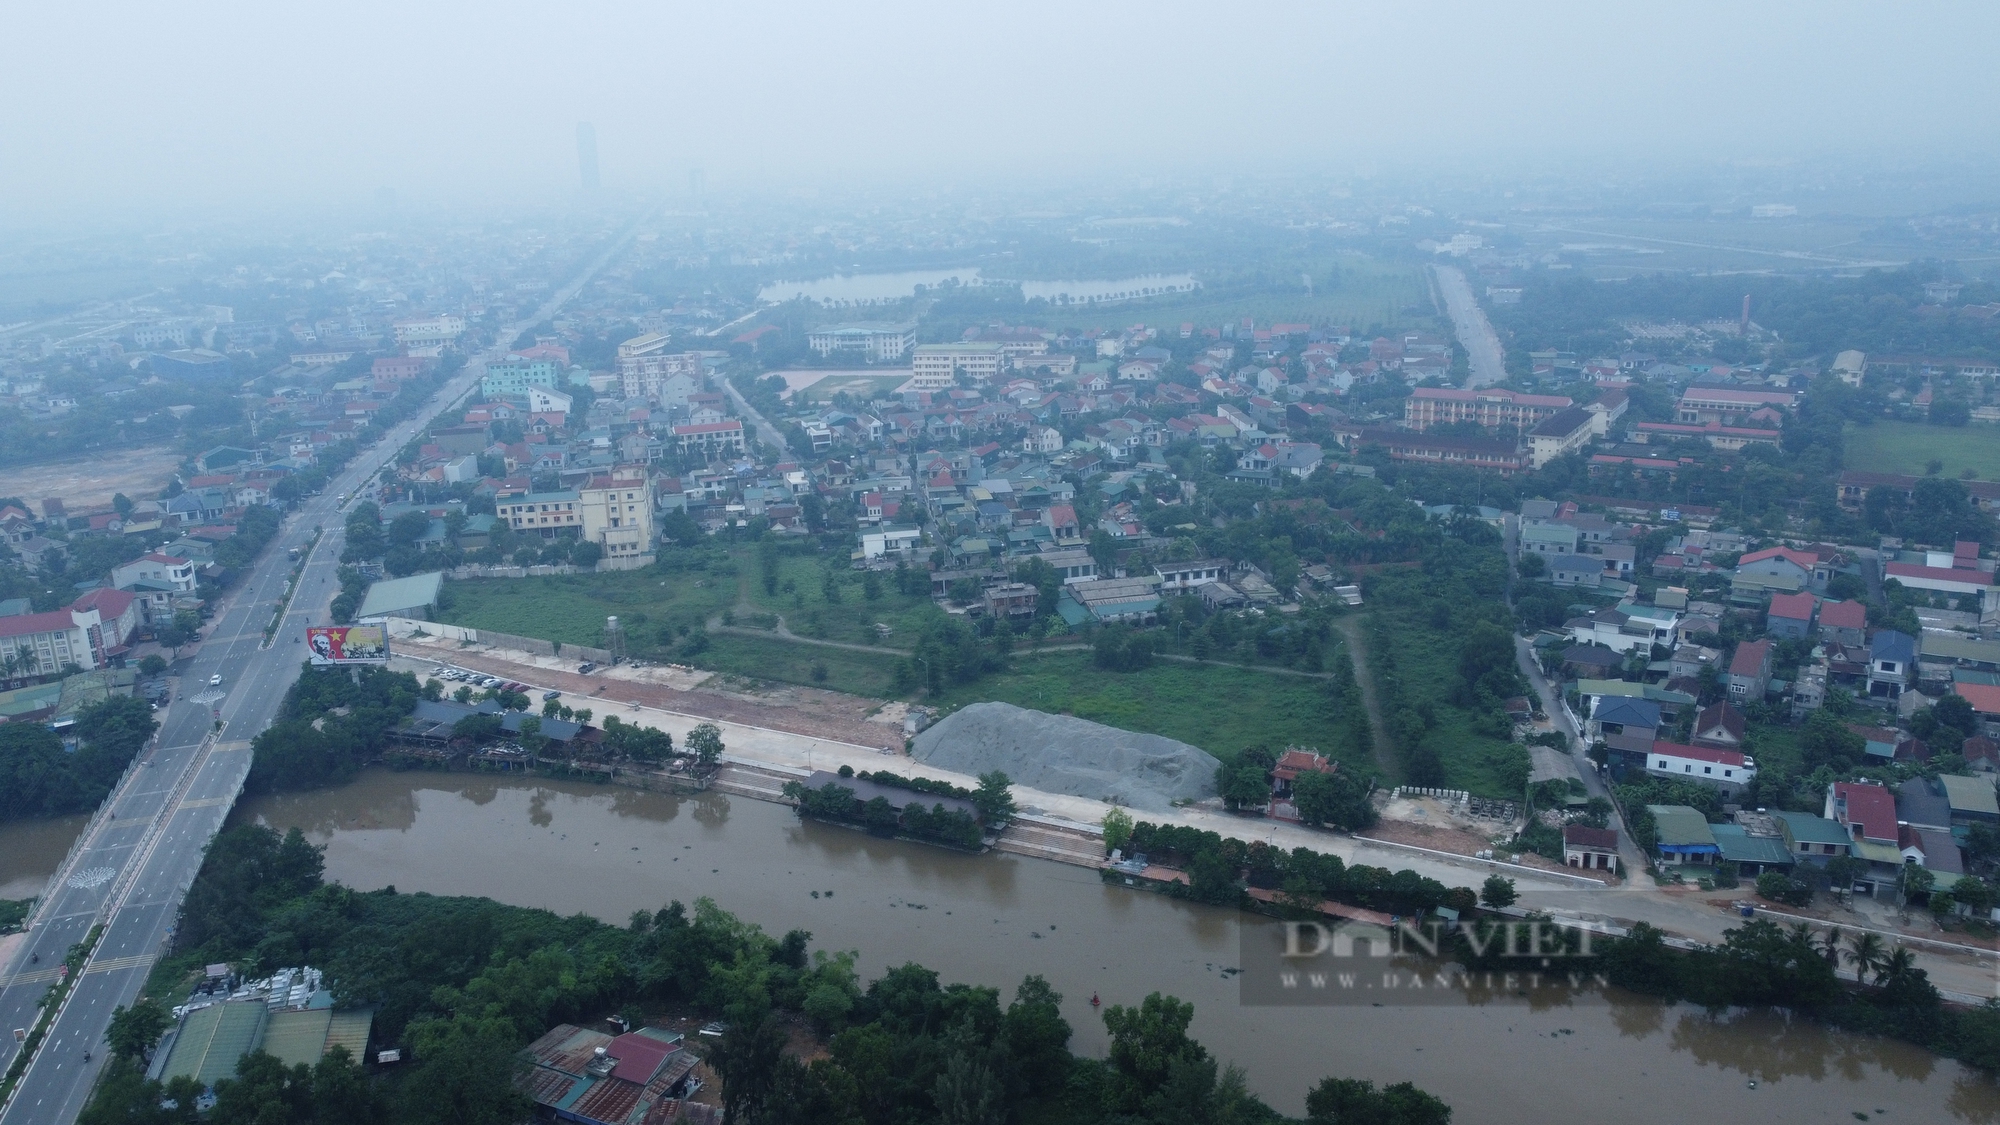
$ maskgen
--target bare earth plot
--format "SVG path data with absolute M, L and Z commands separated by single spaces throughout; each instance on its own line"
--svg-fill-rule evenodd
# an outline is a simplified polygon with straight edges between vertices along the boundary
M 70 509 L 109 504 L 114 495 L 121 492 L 134 499 L 152 496 L 164 487 L 183 459 L 169 447 L 153 446 L 41 464 L 0 468 L 0 495 L 17 496 L 38 507 L 43 499 L 60 497 Z
M 803 393 L 804 401 L 823 401 L 840 392 L 868 397 L 895 387 L 908 380 L 912 374 L 911 368 L 801 368 L 771 372 L 783 377 L 787 386 L 783 397 L 794 398 Z

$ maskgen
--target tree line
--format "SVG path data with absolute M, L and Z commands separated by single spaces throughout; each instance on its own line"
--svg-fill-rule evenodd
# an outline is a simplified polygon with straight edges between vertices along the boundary
M 1168 893 L 1218 905 L 1250 905 L 1245 887 L 1279 891 L 1278 903 L 1302 917 L 1317 917 L 1321 903 L 1329 900 L 1400 915 L 1420 915 L 1444 906 L 1470 911 L 1477 898 L 1469 888 L 1446 888 L 1442 883 L 1408 869 L 1395 871 L 1367 865 L 1348 865 L 1341 857 L 1300 847 L 1288 852 L 1261 841 L 1246 842 L 1189 826 L 1135 822 L 1121 810 L 1114 810 L 1103 822 L 1106 852 L 1121 851 L 1187 870 L 1190 883 L 1168 885 Z

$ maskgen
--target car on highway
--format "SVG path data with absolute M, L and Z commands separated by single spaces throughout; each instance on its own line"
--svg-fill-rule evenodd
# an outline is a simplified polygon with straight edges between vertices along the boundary
M 215 674 L 210 677 L 209 682 L 209 686 L 214 687 L 218 687 L 222 685 L 223 681 L 223 677 L 219 674 Z

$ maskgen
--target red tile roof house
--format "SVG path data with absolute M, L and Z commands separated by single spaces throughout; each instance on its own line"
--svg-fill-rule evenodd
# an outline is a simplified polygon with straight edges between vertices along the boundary
M 1829 788 L 1824 817 L 1840 824 L 1852 835 L 1854 854 L 1869 863 L 1868 874 L 1856 881 L 1855 891 L 1879 898 L 1885 890 L 1893 895 L 1900 880 L 1903 864 L 1894 795 L 1883 785 L 1860 782 L 1836 782 Z
M 1811 636 L 1817 600 L 1810 592 L 1773 595 L 1767 615 L 1766 633 L 1780 639 L 1803 639 Z
M 1983 728 L 1982 732 L 1989 737 L 2000 737 L 2000 686 L 1965 683 L 1957 683 L 1952 686 L 1954 692 L 1968 700 Z
M 1854 647 L 1862 645 L 1866 639 L 1866 605 L 1858 601 L 1825 601 L 1819 605 L 1819 635 L 1822 640 Z
M 1646 772 L 1652 775 L 1673 780 L 1702 782 L 1731 792 L 1739 790 L 1755 778 L 1757 770 L 1754 760 L 1739 751 L 1681 744 L 1665 741 L 1656 741 L 1647 757 Z

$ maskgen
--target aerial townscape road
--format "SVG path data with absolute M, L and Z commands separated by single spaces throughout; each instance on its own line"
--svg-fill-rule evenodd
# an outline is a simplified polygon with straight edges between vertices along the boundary
M 1498 337 L 1484 311 L 1479 305 L 1464 272 L 1455 267 L 1442 265 L 1432 267 L 1446 311 L 1453 324 L 1458 341 L 1467 350 L 1469 363 L 1468 389 L 1497 384 L 1506 378 L 1504 351 Z
M 160 731 L 91 822 L 42 902 L 11 966 L 0 966 L 0 1073 L 24 1047 L 15 1032 L 31 1028 L 69 950 L 102 924 L 102 935 L 8 1103 L 0 1109 L 0 1125 L 48 1125 L 75 1120 L 87 1102 L 98 1070 L 107 1061 L 102 1042 L 114 1009 L 134 1000 L 173 929 L 184 894 L 200 868 L 205 847 L 233 807 L 249 768 L 251 739 L 270 724 L 305 659 L 304 628 L 325 621 L 344 540 L 341 509 L 440 413 L 460 402 L 475 388 L 488 360 L 502 356 L 518 332 L 547 319 L 582 288 L 636 232 L 636 223 L 530 317 L 501 330 L 498 345 L 473 359 L 417 414 L 386 434 L 291 516 L 244 580 L 224 598 L 198 650 L 179 671 L 180 692 L 160 713 Z M 266 630 L 283 603 L 294 565 L 287 552 L 299 547 L 298 587 L 266 644 Z

